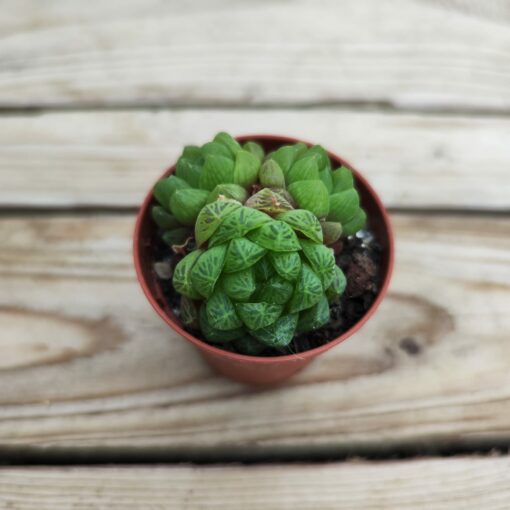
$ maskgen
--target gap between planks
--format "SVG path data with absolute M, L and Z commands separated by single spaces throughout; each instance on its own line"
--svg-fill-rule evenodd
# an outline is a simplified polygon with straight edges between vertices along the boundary
M 177 112 L 189 110 L 204 111 L 233 111 L 254 112 L 261 111 L 265 112 L 280 111 L 315 111 L 355 113 L 360 112 L 385 113 L 397 115 L 419 115 L 424 117 L 442 115 L 446 117 L 467 117 L 508 118 L 510 114 L 510 109 L 462 108 L 451 105 L 425 107 L 398 105 L 383 102 L 346 100 L 347 101 L 320 101 L 288 103 L 272 102 L 252 104 L 244 102 L 232 102 L 228 103 L 206 102 L 197 103 L 181 101 L 175 102 L 145 102 L 129 103 L 119 102 L 97 103 L 83 103 L 56 105 L 29 104 L 22 106 L 0 106 L 0 116 L 36 116 L 45 114 L 64 113 L 88 113 L 132 111 L 160 112 L 164 111 Z

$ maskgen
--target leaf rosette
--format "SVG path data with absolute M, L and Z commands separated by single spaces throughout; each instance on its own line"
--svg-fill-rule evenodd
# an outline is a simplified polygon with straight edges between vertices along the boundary
M 179 261 L 173 272 L 173 287 L 181 296 L 181 319 L 186 327 L 199 331 L 212 344 L 229 344 L 228 348 L 254 356 L 269 348 L 284 349 L 297 334 L 303 334 L 323 326 L 330 321 L 330 304 L 342 295 L 346 287 L 346 277 L 336 264 L 333 251 L 329 246 L 344 236 L 353 235 L 364 226 L 366 219 L 352 173 L 345 165 L 333 171 L 328 153 L 320 146 L 309 147 L 301 143 L 282 146 L 268 155 L 257 142 L 249 141 L 242 145 L 227 133 L 219 133 L 212 141 L 200 146 L 187 146 L 178 160 L 174 174 L 158 182 L 154 188 L 155 203 L 151 212 L 161 238 L 177 252 L 192 238 L 197 246 Z

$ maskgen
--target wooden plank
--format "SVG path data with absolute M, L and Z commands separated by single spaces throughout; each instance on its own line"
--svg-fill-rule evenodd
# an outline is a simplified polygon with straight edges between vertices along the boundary
M 155 509 L 243 509 L 293 510 L 317 508 L 324 510 L 449 510 L 453 508 L 501 510 L 507 509 L 510 495 L 510 461 L 508 457 L 494 458 L 459 457 L 445 459 L 384 462 L 351 462 L 335 464 L 210 467 L 128 467 L 6 468 L 0 470 L 0 506 L 17 510 L 67 508 L 110 509 L 150 508 Z
M 508 10 L 505 2 L 455 2 L 388 0 L 344 0 L 273 2 L 244 1 L 234 4 L 224 0 L 191 2 L 189 6 L 175 0 L 169 2 L 124 0 L 79 5 L 62 0 L 42 4 L 34 0 L 4 0 L 0 25 L 0 107 L 184 103 L 193 104 L 379 102 L 405 108 L 466 108 L 498 110 L 510 108 L 510 69 L 507 56 L 510 39 Z
M 175 160 L 185 144 L 205 142 L 221 129 L 240 134 L 267 132 L 287 134 L 311 140 L 341 154 L 360 168 L 380 192 L 390 207 L 510 209 L 510 181 L 507 174 L 510 163 L 510 119 L 459 116 L 399 114 L 314 109 L 297 111 L 201 110 L 143 112 L 127 111 L 119 112 L 49 113 L 38 115 L 3 116 L 0 123 L 0 205 L 50 207 L 79 206 L 138 206 L 145 193 L 166 166 Z
M 115 447 L 130 448 L 151 446 L 176 451 L 231 451 L 236 448 L 257 452 L 293 449 L 380 447 L 408 442 L 508 441 L 510 437 L 510 317 L 509 308 L 510 286 L 510 218 L 434 217 L 420 215 L 395 216 L 398 262 L 390 294 L 375 316 L 357 336 L 316 360 L 306 371 L 273 391 L 254 391 L 214 375 L 191 346 L 167 329 L 149 306 L 134 279 L 130 251 L 132 216 L 33 218 L 4 218 L 0 224 L 0 447 Z

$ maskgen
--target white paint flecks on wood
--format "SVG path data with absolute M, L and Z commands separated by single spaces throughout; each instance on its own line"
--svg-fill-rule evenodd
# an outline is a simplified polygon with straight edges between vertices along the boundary
M 345 0 L 258 2 L 202 1 L 183 6 L 183 2 L 98 1 L 77 6 L 64 0 L 50 2 L 8 0 L 3 2 L 0 24 L 0 106 L 7 107 L 42 105 L 199 103 L 232 104 L 346 102 L 384 102 L 400 107 L 510 109 L 510 69 L 507 56 L 510 42 L 508 18 L 482 0 L 471 0 L 464 9 L 458 3 L 396 0 Z
M 37 115 L 4 116 L 0 125 L 0 205 L 61 207 L 83 205 L 106 206 L 138 206 L 147 191 L 164 169 L 175 161 L 185 144 L 201 144 L 209 140 L 221 129 L 236 135 L 255 133 L 285 134 L 308 139 L 344 156 L 362 171 L 374 185 L 387 205 L 394 207 L 427 207 L 493 209 L 510 209 L 510 181 L 507 176 L 510 165 L 510 120 L 487 117 L 478 117 L 351 112 L 318 109 L 295 111 L 276 110 L 264 111 L 188 110 L 184 111 L 56 113 Z
M 459 457 L 450 459 L 382 462 L 349 462 L 333 464 L 208 467 L 134 467 L 8 468 L 0 469 L 0 507 L 21 510 L 37 509 L 52 510 L 63 505 L 67 508 L 108 509 L 191 509 L 258 510 L 262 508 L 269 510 L 448 510 L 456 508 L 466 510 L 507 510 L 510 496 L 510 461 L 508 457 L 481 458 L 473 457 Z
M 154 446 L 189 452 L 202 448 L 229 451 L 237 447 L 259 452 L 264 448 L 352 448 L 360 445 L 382 447 L 408 441 L 508 440 L 510 435 L 510 342 L 510 315 L 508 311 L 510 287 L 510 220 L 502 218 L 428 217 L 424 215 L 396 215 L 397 265 L 391 292 L 379 310 L 359 334 L 317 359 L 308 369 L 278 389 L 258 392 L 213 375 L 191 345 L 169 330 L 149 307 L 134 278 L 129 245 L 134 219 L 129 216 L 40 218 L 5 218 L 0 224 L 0 446 L 131 447 Z

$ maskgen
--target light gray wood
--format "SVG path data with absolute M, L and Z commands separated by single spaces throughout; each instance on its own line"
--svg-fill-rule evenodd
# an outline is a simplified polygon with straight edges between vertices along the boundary
M 56 508 L 119 509 L 191 509 L 260 510 L 311 510 L 449 510 L 453 509 L 474 510 L 507 510 L 510 496 L 510 462 L 508 457 L 493 458 L 458 457 L 449 459 L 382 462 L 350 462 L 335 464 L 210 467 L 128 467 L 10 468 L 0 469 L 0 507 L 15 510 L 52 510 Z
M 194 104 L 376 102 L 403 108 L 452 108 L 501 110 L 510 108 L 510 86 L 508 6 L 504 1 L 490 2 L 475 0 L 456 2 L 389 0 L 299 0 L 282 2 L 260 1 L 231 2 L 223 0 L 194 2 L 121 0 L 88 2 L 3 0 L 0 24 L 0 101 L 1 107 L 183 103 Z
M 510 342 L 510 264 L 510 219 L 487 217 L 430 217 L 422 215 L 401 215 L 394 218 L 397 241 L 397 266 L 390 294 L 371 321 L 355 337 L 320 357 L 303 373 L 273 391 L 254 391 L 214 375 L 190 345 L 166 328 L 147 303 L 134 278 L 130 250 L 133 216 L 119 216 L 36 218 L 3 218 L 0 228 L 0 447 L 156 447 L 189 452 L 206 449 L 224 452 L 293 449 L 384 447 L 403 442 L 494 441 L 510 439 Z
M 71 206 L 138 206 L 144 195 L 166 166 L 174 162 L 185 144 L 201 144 L 211 139 L 219 130 L 227 130 L 234 134 L 267 133 L 291 135 L 308 139 L 344 156 L 360 169 L 380 192 L 385 203 L 392 207 L 429 208 L 510 209 L 510 119 L 480 117 L 352 112 L 323 109 L 294 111 L 278 110 L 264 111 L 188 110 L 184 111 L 136 112 L 47 113 L 40 115 L 3 116 L 0 120 L 0 206 L 66 207 Z

